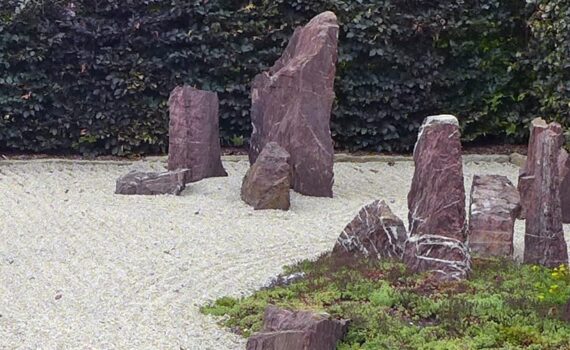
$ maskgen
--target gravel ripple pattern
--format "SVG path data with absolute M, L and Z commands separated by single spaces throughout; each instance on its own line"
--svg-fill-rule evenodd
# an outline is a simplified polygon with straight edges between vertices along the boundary
M 163 170 L 163 164 L 156 162 L 139 162 L 131 165 L 42 162 L 29 161 L 16 164 L 0 164 L 0 349 L 244 349 L 245 340 L 217 326 L 215 319 L 199 314 L 200 305 L 224 295 L 238 296 L 245 295 L 262 286 L 285 265 L 302 259 L 314 257 L 332 248 L 339 234 L 360 208 L 376 199 L 385 199 L 396 213 L 407 223 L 407 194 L 413 173 L 413 163 L 405 161 L 394 163 L 339 163 L 335 165 L 334 199 L 305 197 L 292 192 L 291 211 L 254 211 L 240 200 L 240 185 L 249 164 L 245 161 L 224 162 L 230 177 L 209 179 L 188 186 L 181 196 L 120 196 L 114 194 L 115 180 L 130 169 Z M 508 163 L 470 162 L 465 168 L 467 194 L 474 174 L 506 174 L 515 184 L 518 168 Z M 516 228 L 516 256 L 521 257 L 525 222 L 518 221 Z

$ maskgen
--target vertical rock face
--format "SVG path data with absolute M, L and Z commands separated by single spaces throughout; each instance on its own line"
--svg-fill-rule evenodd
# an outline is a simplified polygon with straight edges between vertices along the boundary
M 273 306 L 269 306 L 265 311 L 263 328 L 261 332 L 253 335 L 249 338 L 246 346 L 247 350 L 334 350 L 338 341 L 344 337 L 347 331 L 348 325 L 347 321 L 343 320 L 336 320 L 332 319 L 326 315 L 315 314 L 311 312 L 302 311 L 294 312 L 277 308 Z
M 403 260 L 414 272 L 429 272 L 437 279 L 443 281 L 455 280 L 466 278 L 470 268 L 470 257 L 468 249 L 464 244 L 466 238 L 465 231 L 465 197 L 459 124 L 457 119 L 450 115 L 440 115 L 426 118 L 420 129 L 414 152 L 415 170 L 408 198 L 410 236 L 405 246 Z
M 397 216 L 393 214 L 388 205 L 383 201 L 375 201 L 361 209 L 357 216 L 352 220 L 340 235 L 333 250 L 333 255 L 350 255 L 368 257 L 380 259 L 386 258 L 401 259 L 405 242 L 407 238 L 406 230 L 402 221 Z
M 116 183 L 116 194 L 131 195 L 153 195 L 168 194 L 179 195 L 185 188 L 187 181 L 191 176 L 190 170 L 184 169 L 180 169 L 175 171 L 160 173 L 133 171 L 119 178 Z
M 408 195 L 409 221 L 410 236 L 427 234 L 443 236 L 453 238 L 463 242 L 465 238 L 465 194 L 462 164 L 460 133 L 458 120 L 454 116 L 448 115 L 440 115 L 426 118 L 420 130 L 414 153 L 415 170 L 410 191 Z
M 213 177 L 227 176 L 221 162 L 221 150 L 219 138 L 219 119 L 218 112 L 219 104 L 217 94 L 212 92 L 202 91 L 186 85 L 181 87 L 176 87 L 172 92 L 169 99 L 170 118 L 169 133 L 169 146 L 168 169 L 172 170 L 186 168 L 191 170 L 191 182 L 198 181 L 204 178 Z
M 524 263 L 539 264 L 549 267 L 553 267 L 568 263 L 568 256 L 567 247 L 564 237 L 560 196 L 560 188 L 561 180 L 559 166 L 559 160 L 563 141 L 561 125 L 555 123 L 545 126 L 541 123 L 540 132 L 535 132 L 533 139 L 532 156 L 530 152 L 527 162 L 529 169 L 533 167 L 532 175 L 525 175 L 525 179 L 531 184 L 526 188 L 530 190 L 525 193 L 526 217 Z
M 241 191 L 241 196 L 242 200 L 252 206 L 257 210 L 262 209 L 277 209 L 288 210 L 290 206 L 290 181 L 291 171 L 289 163 L 290 156 L 288 152 L 274 142 L 269 142 L 265 147 L 256 161 L 247 172 L 243 180 Z
M 558 123 L 547 123 L 541 118 L 536 118 L 531 122 L 530 135 L 527 160 L 521 168 L 519 175 L 518 187 L 521 198 L 521 203 L 522 209 L 519 216 L 522 219 L 526 218 L 526 211 L 532 196 L 531 192 L 535 173 L 540 166 L 541 157 L 540 159 L 541 146 L 540 141 L 542 133 L 548 130 L 556 130 L 561 127 Z M 561 183 L 560 194 L 562 210 L 563 222 L 570 223 L 570 175 L 569 171 L 570 167 L 570 162 L 568 152 L 562 148 L 564 137 L 560 135 L 561 149 L 558 158 L 558 170 Z
M 403 261 L 412 271 L 419 272 L 428 272 L 437 280 L 446 282 L 460 280 L 467 278 L 471 268 L 471 259 L 468 248 L 463 242 L 449 237 L 433 235 L 423 235 L 419 236 L 413 236 L 408 239 L 404 251 Z
M 505 176 L 495 175 L 474 175 L 470 199 L 469 244 L 472 254 L 484 257 L 513 257 L 513 245 L 514 225 L 520 210 L 520 197 L 517 189 Z
M 337 44 L 339 28 L 336 17 L 333 12 L 325 12 L 312 19 L 305 27 L 296 29 L 283 55 L 270 70 L 257 75 L 253 81 L 252 94 L 252 110 L 251 114 L 253 130 L 251 137 L 249 154 L 251 165 L 255 162 L 259 154 L 268 142 L 275 141 L 287 150 L 291 156 L 292 176 L 292 188 L 302 194 L 323 197 L 332 197 L 333 175 L 333 143 L 330 130 L 330 121 L 332 105 L 334 98 L 334 83 L 337 58 Z

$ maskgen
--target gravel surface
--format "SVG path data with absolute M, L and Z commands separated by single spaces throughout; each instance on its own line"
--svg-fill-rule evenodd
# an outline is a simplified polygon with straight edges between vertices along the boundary
M 254 211 L 240 201 L 239 195 L 241 180 L 249 165 L 244 161 L 224 163 L 230 177 L 210 179 L 190 185 L 181 197 L 165 196 L 150 197 L 114 195 L 115 179 L 132 168 L 160 170 L 163 165 L 157 162 L 139 162 L 131 165 L 28 161 L 0 165 L 0 349 L 243 349 L 246 341 L 215 325 L 215 320 L 199 314 L 199 306 L 223 295 L 239 296 L 251 293 L 281 271 L 281 267 L 301 259 L 314 257 L 331 248 L 340 232 L 361 207 L 376 199 L 387 199 L 395 214 L 407 218 L 407 193 L 413 172 L 413 162 L 338 163 L 336 167 L 335 199 L 312 198 L 292 193 L 292 207 L 289 212 L 271 211 Z M 471 163 L 465 169 L 468 189 L 473 174 L 503 174 L 516 181 L 517 168 L 509 163 Z M 517 222 L 516 255 L 521 256 L 524 222 Z

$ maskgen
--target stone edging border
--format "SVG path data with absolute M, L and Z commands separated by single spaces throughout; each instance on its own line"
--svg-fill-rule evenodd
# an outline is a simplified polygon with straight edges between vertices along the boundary
M 153 162 L 166 162 L 167 156 L 153 156 L 144 158 L 140 160 L 111 160 L 107 161 L 105 160 L 63 159 L 56 158 L 36 159 L 22 160 L 0 159 L 0 166 L 5 165 L 17 164 L 38 163 L 86 164 L 97 165 L 107 165 L 128 166 L 140 161 Z M 412 156 L 366 155 L 362 156 L 340 153 L 335 155 L 335 163 L 342 163 L 349 162 L 358 163 L 381 162 L 392 162 L 413 161 Z M 485 155 L 471 154 L 463 155 L 464 162 L 484 162 L 507 163 L 511 163 L 518 166 L 522 165 L 527 157 L 516 153 L 509 155 Z M 227 156 L 222 156 L 222 160 L 228 162 L 248 161 L 247 155 L 229 155 Z

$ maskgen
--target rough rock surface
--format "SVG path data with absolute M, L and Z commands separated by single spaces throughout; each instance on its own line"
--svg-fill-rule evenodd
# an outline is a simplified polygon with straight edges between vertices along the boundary
M 332 105 L 334 98 L 334 85 L 337 57 L 337 46 L 339 28 L 335 14 L 331 12 L 325 12 L 313 18 L 305 27 L 296 29 L 284 53 L 271 69 L 256 76 L 252 88 L 252 108 L 251 112 L 253 131 L 251 136 L 249 157 L 250 163 L 254 164 L 259 154 L 268 142 L 275 141 L 287 150 L 291 156 L 292 176 L 292 188 L 302 194 L 321 197 L 332 197 L 333 177 L 333 160 L 334 152 L 330 129 L 330 121 Z
M 264 322 L 262 331 L 251 336 L 247 343 L 247 350 L 334 350 L 338 341 L 342 339 L 346 333 L 348 325 L 348 321 L 331 319 L 328 315 L 320 315 L 305 311 L 294 312 L 277 308 L 273 306 L 269 306 L 266 310 L 264 316 Z
M 192 174 L 189 181 L 194 182 L 204 178 L 228 176 L 221 163 L 221 150 L 219 138 L 219 118 L 218 114 L 219 106 L 218 98 L 216 93 L 201 90 L 185 85 L 174 88 L 169 99 L 170 120 L 169 129 L 169 145 L 168 170 L 185 169 L 190 169 Z
M 264 209 L 277 209 L 288 210 L 290 206 L 290 186 L 291 168 L 289 164 L 290 154 L 274 142 L 269 142 L 265 147 L 256 161 L 247 172 L 243 180 L 241 191 L 241 196 L 242 200 L 252 206 L 257 210 Z
M 346 227 L 339 237 L 333 249 L 333 255 L 355 255 L 380 259 L 387 258 L 401 259 L 407 235 L 406 229 L 401 219 L 394 215 L 388 205 L 383 201 L 378 200 L 360 209 L 358 214 Z
M 520 210 L 520 197 L 517 189 L 506 176 L 496 175 L 474 175 L 470 198 L 469 244 L 472 254 L 484 257 L 513 257 L 513 239 L 515 222 Z
M 415 170 L 410 191 L 408 195 L 409 221 L 410 236 L 421 235 L 436 235 L 454 238 L 462 242 L 465 240 L 465 221 L 466 217 L 465 204 L 465 193 L 462 163 L 462 150 L 458 120 L 454 116 L 448 115 L 429 116 L 425 119 L 420 129 L 413 156 L 415 165 Z
M 539 264 L 549 267 L 554 267 L 564 264 L 568 264 L 568 256 L 567 247 L 564 237 L 560 196 L 561 173 L 559 168 L 561 149 L 563 143 L 562 128 L 559 124 L 553 123 L 540 129 L 540 132 L 536 132 L 535 123 L 540 122 L 535 120 L 533 124 L 533 151 L 529 153 L 530 169 L 534 163 L 533 175 L 524 175 L 528 185 L 525 189 L 529 190 L 525 194 L 526 215 L 524 263 Z
M 116 194 L 131 195 L 150 195 L 169 194 L 178 195 L 185 189 L 185 185 L 192 174 L 188 169 L 181 169 L 179 170 L 160 173 L 152 172 L 148 172 L 132 171 L 118 179 L 116 185 Z
M 450 281 L 461 280 L 467 278 L 471 268 L 471 259 L 468 247 L 460 241 L 449 237 L 433 235 L 417 235 L 409 238 L 405 246 L 403 260 L 405 264 L 415 272 L 427 272 L 431 273 L 433 277 L 439 281 Z
M 536 118 L 531 122 L 529 143 L 528 146 L 528 155 L 526 160 L 521 167 L 519 175 L 518 187 L 521 198 L 521 204 L 522 208 L 519 217 L 522 219 L 526 218 L 526 210 L 529 201 L 532 196 L 530 192 L 532 187 L 533 176 L 537 169 L 541 167 L 540 150 L 540 145 L 539 141 L 543 132 L 550 129 L 556 129 L 561 126 L 557 123 L 547 123 L 541 118 Z M 570 160 L 567 151 L 561 148 L 558 160 L 559 177 L 561 178 L 560 195 L 562 210 L 563 223 L 570 223 Z M 563 139 L 562 134 L 559 138 Z

